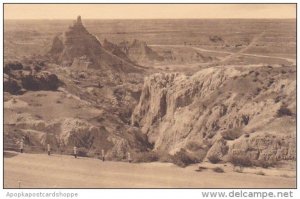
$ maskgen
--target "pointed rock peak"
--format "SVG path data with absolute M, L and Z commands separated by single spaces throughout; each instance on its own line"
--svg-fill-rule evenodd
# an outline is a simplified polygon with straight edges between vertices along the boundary
M 81 18 L 80 14 L 77 18 L 77 19 L 76 23 L 79 24 L 83 25 L 82 24 Z
M 81 29 L 85 27 L 83 26 L 80 14 L 77 18 L 77 20 L 75 20 L 73 24 L 73 28 L 80 28 Z

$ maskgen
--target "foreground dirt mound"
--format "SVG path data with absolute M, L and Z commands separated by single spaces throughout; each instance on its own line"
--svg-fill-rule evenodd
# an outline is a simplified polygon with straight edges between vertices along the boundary
M 132 124 L 141 128 L 143 132 L 149 137 L 149 141 L 153 143 L 155 150 L 167 151 L 172 154 L 188 146 L 191 142 L 198 144 L 199 148 L 208 148 L 207 156 L 212 156 L 224 160 L 236 153 L 242 154 L 254 160 L 264 159 L 269 160 L 295 159 L 296 109 L 295 99 L 296 95 L 296 79 L 295 67 L 267 66 L 250 66 L 246 68 L 238 67 L 219 67 L 203 69 L 192 76 L 186 76 L 178 73 L 156 74 L 146 78 L 139 103 L 132 114 Z

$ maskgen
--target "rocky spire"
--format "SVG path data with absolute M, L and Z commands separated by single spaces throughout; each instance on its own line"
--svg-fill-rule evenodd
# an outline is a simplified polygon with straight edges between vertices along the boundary
M 80 27 L 80 28 L 84 27 L 82 23 L 81 17 L 80 14 L 77 18 L 77 20 L 75 20 L 72 27 Z
M 77 18 L 76 24 L 77 23 L 78 25 L 82 25 L 81 17 L 80 14 Z

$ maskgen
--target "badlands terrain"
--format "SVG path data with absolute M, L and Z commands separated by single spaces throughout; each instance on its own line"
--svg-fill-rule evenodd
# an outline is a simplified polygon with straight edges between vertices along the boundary
M 196 187 L 265 187 L 295 187 L 296 133 L 296 41 L 295 20 L 118 20 L 82 20 L 79 16 L 75 21 L 61 20 L 4 20 L 4 147 L 8 154 L 4 159 L 4 187 L 16 187 L 16 181 L 21 180 L 25 187 Z M 71 156 L 74 145 L 78 148 L 79 160 Z M 48 143 L 54 155 L 49 157 L 44 154 Z M 25 155 L 17 152 L 23 138 Z M 105 151 L 106 162 L 100 162 L 101 150 Z M 81 182 L 82 177 L 93 176 L 89 181 Z M 130 152 L 133 163 L 127 163 Z M 232 179 L 227 185 L 223 183 L 225 179 Z M 39 181 L 43 176 L 49 180 Z M 113 180 L 113 176 L 118 176 L 119 180 Z M 69 171 L 70 165 L 77 165 Z

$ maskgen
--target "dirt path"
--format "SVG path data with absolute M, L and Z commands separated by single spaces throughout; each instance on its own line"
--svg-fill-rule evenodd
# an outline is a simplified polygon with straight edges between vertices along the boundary
M 235 53 L 233 53 L 227 56 L 219 61 L 217 61 L 221 63 L 227 61 L 236 57 L 243 54 L 245 52 L 249 49 L 256 44 L 259 39 L 263 37 L 262 36 L 266 33 L 264 32 L 260 33 L 260 34 L 255 36 L 249 44 L 249 45 Z M 255 54 L 253 55 L 257 57 L 257 55 Z
M 186 47 L 191 48 L 195 50 L 206 52 L 220 53 L 227 54 L 224 58 L 216 62 L 218 62 L 218 63 L 227 61 L 239 55 L 255 57 L 262 58 L 269 58 L 286 60 L 287 61 L 292 63 L 290 64 L 296 64 L 296 59 L 288 58 L 284 57 L 272 56 L 259 54 L 249 53 L 243 53 L 246 51 L 256 44 L 256 43 L 264 34 L 264 32 L 254 38 L 248 46 L 244 48 L 237 52 L 230 52 L 226 51 L 214 50 L 206 49 L 198 47 L 181 45 L 150 45 L 148 46 L 169 47 Z
M 277 176 L 262 176 L 254 174 L 237 173 L 225 170 L 225 173 L 216 173 L 209 169 L 201 172 L 196 172 L 197 166 L 195 165 L 185 168 L 180 168 L 172 164 L 166 163 L 151 163 L 133 164 L 122 162 L 103 162 L 97 159 L 85 158 L 76 159 L 70 156 L 63 156 L 57 155 L 49 156 L 42 154 L 19 154 L 15 156 L 9 156 L 4 159 L 4 187 L 9 188 L 18 188 L 18 181 L 21 181 L 21 188 L 227 188 L 242 188 L 240 187 L 251 188 L 258 187 L 263 188 L 290 188 L 295 187 L 296 182 L 295 178 L 288 178 Z

